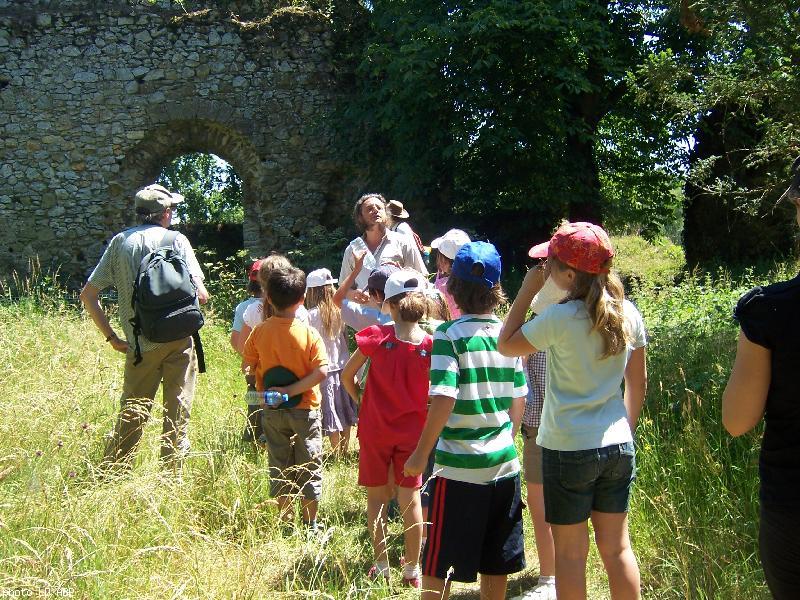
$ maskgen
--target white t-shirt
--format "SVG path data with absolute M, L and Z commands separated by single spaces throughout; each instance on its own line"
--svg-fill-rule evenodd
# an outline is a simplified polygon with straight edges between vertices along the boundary
M 355 279 L 356 288 L 366 289 L 370 272 L 375 268 L 387 263 L 395 263 L 403 267 L 414 269 L 427 277 L 428 271 L 413 239 L 403 234 L 386 229 L 384 238 L 374 252 L 369 251 L 362 237 L 353 239 L 345 250 L 339 277 L 339 282 L 343 282 L 353 270 L 355 261 L 354 253 L 366 251 L 364 263 L 361 271 Z
M 356 331 L 360 331 L 373 325 L 382 325 L 387 324 L 392 321 L 391 315 L 382 313 L 379 309 L 372 306 L 364 305 L 345 299 L 341 307 L 343 322 Z
M 322 320 L 319 308 L 313 308 L 308 311 L 308 322 L 310 326 L 317 330 L 324 343 L 328 359 L 328 373 L 341 370 L 345 365 L 349 358 L 349 352 L 345 327 L 333 338 L 326 337 L 322 324 Z
M 263 302 L 260 298 L 252 297 L 241 302 L 235 307 L 233 323 L 232 324 L 232 331 L 241 332 L 244 324 L 243 316 L 245 311 L 251 304 L 259 303 Z
M 410 236 L 416 245 L 416 241 L 414 238 L 414 233 L 412 229 L 408 223 L 403 221 L 392 227 L 392 230 L 405 235 Z
M 632 441 L 632 434 L 628 423 L 621 386 L 626 366 L 632 350 L 646 345 L 646 334 L 644 324 L 640 314 L 633 304 L 625 300 L 623 309 L 633 342 L 626 350 L 616 355 L 601 359 L 603 344 L 600 334 L 592 330 L 589 317 L 583 300 L 575 300 L 553 305 L 522 326 L 523 335 L 534 347 L 547 352 L 548 370 L 544 404 L 537 441 L 540 446 L 553 450 L 570 451 L 592 449 Z
M 259 301 L 251 304 L 246 308 L 243 317 L 244 324 L 253 329 L 263 321 L 262 312 L 263 300 L 259 298 Z M 308 323 L 308 313 L 304 306 L 300 306 L 296 313 L 295 318 L 299 319 L 305 323 Z

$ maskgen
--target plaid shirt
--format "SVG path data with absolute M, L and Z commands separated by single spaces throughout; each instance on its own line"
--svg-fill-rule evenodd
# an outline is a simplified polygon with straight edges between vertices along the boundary
M 546 369 L 546 354 L 543 350 L 529 355 L 526 359 L 524 365 L 524 371 L 528 386 L 528 390 L 523 418 L 523 424 L 530 427 L 539 427 L 545 393 Z

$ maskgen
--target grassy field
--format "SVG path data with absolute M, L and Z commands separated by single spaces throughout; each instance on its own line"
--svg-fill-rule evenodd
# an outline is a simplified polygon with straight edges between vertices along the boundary
M 117 410 L 122 362 L 83 314 L 51 293 L 34 289 L 21 299 L 0 303 L 0 518 L 0 595 L 92 598 L 415 598 L 417 593 L 399 586 L 399 576 L 388 585 L 371 583 L 364 575 L 372 560 L 365 524 L 365 493 L 355 485 L 356 459 L 326 462 L 321 517 L 327 529 L 321 540 L 308 540 L 300 533 L 283 531 L 276 524 L 276 508 L 268 496 L 266 456 L 239 441 L 244 418 L 243 386 L 223 321 L 215 319 L 203 331 L 209 370 L 200 380 L 191 423 L 192 454 L 180 482 L 160 472 L 157 455 L 160 409 L 147 427 L 132 474 L 102 481 L 94 471 Z M 637 436 L 639 473 L 631 510 L 631 533 L 641 568 L 646 598 L 767 598 L 756 553 L 758 432 L 732 441 L 720 426 L 719 400 L 731 363 L 737 329 L 729 316 L 737 295 L 755 283 L 789 277 L 794 265 L 783 265 L 759 276 L 749 272 L 734 282 L 724 276 L 684 276 L 676 286 L 652 285 L 638 278 L 631 293 L 648 324 L 650 391 Z M 509 597 L 531 586 L 538 572 L 531 527 L 526 529 L 529 568 L 511 581 Z M 599 560 L 593 550 L 590 569 L 590 598 L 608 598 Z M 402 527 L 393 523 L 391 554 L 395 566 L 401 550 Z M 478 598 L 475 584 L 455 586 L 455 597 Z

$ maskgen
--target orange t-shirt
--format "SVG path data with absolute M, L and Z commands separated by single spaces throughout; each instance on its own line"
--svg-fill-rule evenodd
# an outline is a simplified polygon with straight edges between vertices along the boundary
M 243 357 L 245 364 L 256 364 L 255 373 L 256 390 L 264 391 L 263 380 L 264 374 L 270 369 L 276 366 L 281 366 L 293 372 L 300 380 L 316 368 L 329 365 L 324 343 L 317 331 L 298 319 L 272 316 L 255 327 L 250 334 L 245 344 Z M 304 392 L 302 400 L 295 408 L 304 409 L 318 409 L 320 405 L 320 390 L 318 384 Z

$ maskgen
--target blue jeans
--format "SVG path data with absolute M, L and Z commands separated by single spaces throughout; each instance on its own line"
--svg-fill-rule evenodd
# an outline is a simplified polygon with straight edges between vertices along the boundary
M 608 513 L 624 513 L 628 511 L 631 486 L 636 476 L 634 443 L 628 442 L 595 449 L 574 451 L 562 451 L 543 449 L 543 473 L 545 516 L 548 523 L 559 525 L 576 524 L 587 520 L 593 511 Z

